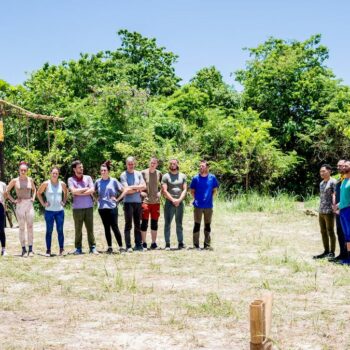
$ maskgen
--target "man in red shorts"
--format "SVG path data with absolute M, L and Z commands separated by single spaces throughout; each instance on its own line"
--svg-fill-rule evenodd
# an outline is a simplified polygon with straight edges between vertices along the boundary
M 157 249 L 157 242 L 156 244 L 158 225 L 158 221 L 160 214 L 160 200 L 161 182 L 162 176 L 161 172 L 157 170 L 158 164 L 158 158 L 152 157 L 149 164 L 149 168 L 142 171 L 142 175 L 146 184 L 146 190 L 141 193 L 143 197 L 142 210 L 142 217 L 141 230 L 143 250 L 146 251 L 147 249 L 146 237 L 149 219 L 149 216 L 151 219 L 151 234 L 152 240 L 151 249 Z

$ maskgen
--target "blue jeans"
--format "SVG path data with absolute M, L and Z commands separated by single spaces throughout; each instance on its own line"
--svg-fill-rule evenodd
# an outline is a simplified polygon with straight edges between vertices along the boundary
M 350 242 L 350 207 L 347 207 L 340 210 L 340 219 L 344 235 L 345 241 L 346 242 Z
M 175 216 L 176 227 L 176 231 L 178 243 L 183 243 L 183 224 L 182 226 L 184 211 L 184 204 L 182 201 L 178 207 L 174 206 L 169 200 L 166 200 L 164 207 L 164 235 L 166 244 L 170 244 L 170 236 L 171 224 L 174 217 Z
M 340 216 L 339 214 L 336 214 L 336 226 L 338 239 L 340 250 L 340 256 L 343 258 L 347 258 L 347 251 L 345 243 L 345 239 L 344 234 L 341 223 Z
M 46 232 L 46 242 L 47 250 L 51 250 L 52 233 L 53 231 L 54 226 L 54 222 L 56 222 L 56 227 L 58 235 L 58 240 L 60 249 L 64 249 L 64 235 L 63 231 L 64 219 L 64 210 L 58 211 L 51 211 L 45 210 Z

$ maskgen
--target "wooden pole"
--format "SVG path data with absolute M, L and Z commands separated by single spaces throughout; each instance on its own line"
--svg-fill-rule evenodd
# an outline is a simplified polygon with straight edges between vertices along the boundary
M 269 292 L 265 294 L 262 299 L 264 303 L 265 307 L 265 321 L 266 335 L 267 339 L 270 335 L 272 319 L 272 312 L 273 294 L 270 292 Z
M 34 113 L 33 113 L 13 104 L 7 101 L 0 99 L 0 106 L 2 106 L 5 110 L 5 107 L 12 109 L 16 111 L 17 116 L 22 116 L 27 118 L 38 119 L 56 121 L 64 121 L 64 118 L 54 116 L 50 116 Z
M 264 300 L 257 300 L 253 301 L 250 305 L 250 332 L 251 336 L 250 345 L 250 350 L 272 350 L 272 342 L 267 338 L 271 327 L 268 323 L 271 324 L 271 315 L 272 299 L 272 295 L 266 297 L 268 305 L 267 310 Z
M 251 343 L 253 344 L 262 344 L 265 338 L 265 321 L 264 304 L 262 300 L 256 300 L 250 304 L 250 321 Z

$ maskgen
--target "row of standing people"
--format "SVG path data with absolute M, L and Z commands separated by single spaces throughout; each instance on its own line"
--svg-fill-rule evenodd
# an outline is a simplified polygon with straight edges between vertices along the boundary
M 339 179 L 331 178 L 332 168 L 329 164 L 322 165 L 320 169 L 320 175 L 322 179 L 320 183 L 320 196 L 319 219 L 320 230 L 321 234 L 324 251 L 320 254 L 314 256 L 314 259 L 322 259 L 327 258 L 331 261 L 341 263 L 350 263 L 350 201 L 350 161 L 344 160 L 339 160 L 337 164 L 337 168 L 339 175 Z M 339 254 L 335 257 L 336 239 L 334 229 L 334 222 L 335 220 L 339 247 Z
M 169 163 L 168 173 L 162 175 L 158 169 L 158 160 L 154 157 L 150 158 L 149 168 L 142 171 L 135 170 L 136 162 L 134 157 L 127 157 L 126 162 L 126 170 L 120 175 L 120 181 L 110 176 L 110 162 L 103 163 L 100 168 L 101 177 L 94 183 L 91 177 L 84 174 L 83 164 L 78 160 L 74 161 L 71 165 L 73 176 L 68 179 L 68 186 L 59 179 L 59 170 L 56 166 L 51 169 L 50 179 L 42 183 L 37 190 L 32 178 L 28 176 L 28 163 L 21 162 L 19 168 L 19 176 L 11 180 L 8 185 L 1 183 L 0 188 L 0 234 L 2 249 L 2 255 L 6 255 L 6 238 L 4 228 L 4 216 L 5 200 L 9 200 L 16 205 L 16 214 L 19 226 L 19 237 L 22 249 L 22 256 L 33 256 L 33 232 L 34 210 L 33 203 L 37 196 L 45 211 L 44 217 L 46 224 L 46 255 L 51 257 L 51 244 L 54 225 L 56 224 L 60 256 L 64 254 L 64 208 L 70 191 L 73 198 L 73 215 L 75 234 L 75 255 L 82 254 L 83 224 L 86 229 L 90 253 L 98 254 L 94 232 L 93 214 L 94 200 L 98 202 L 98 211 L 103 224 L 108 248 L 106 253 L 112 253 L 112 230 L 121 251 L 148 250 L 146 237 L 150 220 L 151 236 L 152 242 L 149 248 L 158 249 L 157 241 L 158 223 L 160 215 L 160 200 L 163 195 L 165 199 L 164 210 L 164 229 L 165 249 L 170 251 L 170 238 L 171 224 L 175 216 L 178 249 L 184 248 L 183 226 L 184 200 L 187 193 L 187 184 L 186 175 L 180 172 L 178 160 L 172 159 Z M 194 214 L 193 243 L 194 248 L 200 249 L 200 229 L 202 218 L 204 216 L 204 249 L 211 249 L 211 225 L 213 210 L 213 198 L 219 185 L 215 176 L 209 172 L 208 162 L 201 160 L 198 174 L 191 179 L 190 190 L 193 197 Z M 118 204 L 123 201 L 125 224 L 124 232 L 125 250 L 118 224 Z M 131 243 L 131 231 L 134 225 L 134 248 Z M 13 190 L 17 196 L 12 195 Z

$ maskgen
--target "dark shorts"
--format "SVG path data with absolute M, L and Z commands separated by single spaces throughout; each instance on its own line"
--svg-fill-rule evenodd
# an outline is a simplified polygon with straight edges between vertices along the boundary
M 204 217 L 204 223 L 207 224 L 211 224 L 213 212 L 213 209 L 211 208 L 196 208 L 195 206 L 194 211 L 194 222 L 197 223 L 201 223 L 202 217 L 203 215 Z
M 156 204 L 152 204 L 142 203 L 142 219 L 144 220 L 148 220 L 150 215 L 152 220 L 158 220 L 160 216 L 160 204 L 158 203 Z

